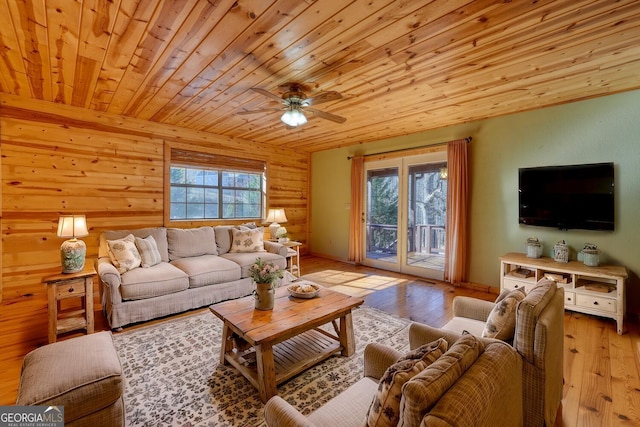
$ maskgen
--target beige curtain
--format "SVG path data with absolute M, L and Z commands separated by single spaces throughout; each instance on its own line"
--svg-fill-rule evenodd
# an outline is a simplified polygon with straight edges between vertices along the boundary
M 363 196 L 363 186 L 364 156 L 352 156 L 351 175 L 351 199 L 350 222 L 349 247 L 349 260 L 359 264 L 362 260 L 362 222 L 363 208 L 362 204 Z
M 467 140 L 449 141 L 447 149 L 448 186 L 447 201 L 446 252 L 444 277 L 446 281 L 456 284 L 466 281 L 467 267 L 468 227 L 468 200 L 469 196 L 468 177 L 468 147 Z

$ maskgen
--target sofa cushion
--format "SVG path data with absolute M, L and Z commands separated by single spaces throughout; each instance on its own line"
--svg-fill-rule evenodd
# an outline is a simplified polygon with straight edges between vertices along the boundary
M 501 293 L 498 301 L 488 316 L 486 324 L 482 333 L 482 337 L 493 338 L 505 341 L 512 341 L 515 330 L 517 304 L 524 299 L 525 294 L 523 289 L 516 289 L 505 293 Z
M 204 255 L 218 255 L 215 239 L 215 234 L 212 227 L 206 226 L 202 227 L 189 229 L 171 228 L 167 228 L 167 235 L 169 256 L 169 260 L 172 261 L 180 258 Z
M 447 352 L 417 375 L 410 379 L 403 387 L 403 396 L 400 407 L 401 426 L 419 426 L 426 413 L 437 403 L 440 398 L 464 373 L 476 360 L 485 348 L 480 340 L 471 334 L 464 334 L 450 347 Z
M 110 240 L 106 240 L 109 248 L 109 255 L 112 262 L 120 274 L 136 268 L 141 265 L 141 258 L 135 243 L 135 238 L 131 233 L 122 239 Z
M 402 386 L 410 379 L 416 375 L 440 357 L 448 349 L 447 341 L 442 338 L 421 346 L 408 353 L 399 359 L 385 371 L 379 382 L 377 392 L 372 401 L 368 414 L 368 427 L 397 426 L 399 419 L 399 412 Z
M 150 235 L 144 238 L 135 237 L 135 243 L 140 255 L 141 259 L 141 264 L 143 268 L 147 268 L 157 264 L 161 262 L 161 258 L 155 239 Z
M 480 337 L 487 323 L 476 319 L 464 317 L 455 316 L 449 321 L 444 325 L 443 325 L 441 329 L 459 334 L 465 331 L 473 335 Z
M 261 252 L 265 252 L 264 243 L 264 231 L 262 227 L 261 228 L 241 230 L 236 228 L 231 229 L 232 235 L 232 240 L 229 252 L 232 253 Z
M 364 377 L 334 398 L 311 413 L 308 417 L 309 422 L 317 426 L 354 427 L 363 427 L 366 423 L 366 413 L 377 388 L 377 382 L 370 377 Z
M 189 288 L 189 278 L 185 272 L 168 263 L 162 262 L 154 266 L 143 269 L 139 268 L 127 272 L 122 275 L 122 283 L 120 287 L 121 296 L 123 300 L 139 300 L 178 292 Z
M 189 278 L 189 287 L 194 288 L 214 284 L 230 282 L 241 279 L 241 269 L 239 265 L 231 261 L 216 255 L 203 255 L 196 257 L 181 258 L 171 262 L 172 265 L 185 272 Z
M 130 234 L 134 235 L 136 237 L 144 238 L 148 236 L 153 236 L 159 251 L 162 261 L 167 262 L 169 261 L 168 252 L 166 227 L 151 227 L 147 228 L 128 230 L 111 230 L 103 232 L 100 238 L 99 257 L 109 256 L 108 249 L 107 240 L 111 240 L 120 239 Z
M 234 253 L 230 252 L 219 256 L 221 257 L 234 262 L 241 267 L 241 278 L 249 277 L 249 268 L 254 262 L 255 264 L 257 258 L 261 258 L 265 262 L 272 263 L 282 269 L 286 269 L 287 263 L 286 258 L 274 253 L 266 252 L 252 253 L 254 252 L 240 253 Z
M 65 424 L 82 418 L 115 404 L 120 400 L 124 387 L 121 365 L 110 332 L 105 331 L 78 337 L 43 346 L 28 353 L 23 360 L 19 390 L 16 405 L 65 406 Z

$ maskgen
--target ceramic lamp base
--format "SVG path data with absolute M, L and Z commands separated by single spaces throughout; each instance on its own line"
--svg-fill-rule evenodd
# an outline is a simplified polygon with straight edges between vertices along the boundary
M 82 240 L 74 239 L 70 239 L 62 243 L 60 251 L 61 255 L 62 273 L 73 273 L 82 271 L 84 267 L 86 251 L 86 245 Z
M 276 234 L 279 227 L 280 229 L 280 224 L 273 222 L 269 227 L 270 240 L 275 240 L 277 239 Z

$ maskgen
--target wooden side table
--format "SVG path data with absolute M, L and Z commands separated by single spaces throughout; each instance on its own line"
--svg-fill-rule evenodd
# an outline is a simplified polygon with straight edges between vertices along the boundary
M 288 268 L 290 272 L 298 277 L 302 276 L 301 275 L 300 264 L 300 256 L 299 249 L 302 243 L 294 241 L 290 241 L 282 243 L 283 245 L 287 246 L 288 250 L 287 258 Z
M 94 333 L 93 277 L 97 274 L 91 262 L 86 262 L 82 272 L 65 274 L 61 273 L 43 278 L 42 281 L 48 286 L 48 308 L 49 320 L 48 335 L 49 343 L 55 342 L 58 334 L 84 329 L 89 334 Z M 82 308 L 64 311 L 60 310 L 60 301 L 70 298 L 81 298 Z

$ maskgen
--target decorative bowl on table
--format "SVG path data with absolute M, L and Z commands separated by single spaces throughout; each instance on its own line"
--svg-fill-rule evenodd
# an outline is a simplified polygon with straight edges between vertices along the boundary
M 319 285 L 310 283 L 293 283 L 286 287 L 290 295 L 297 298 L 305 298 L 309 299 L 317 296 L 321 288 Z

